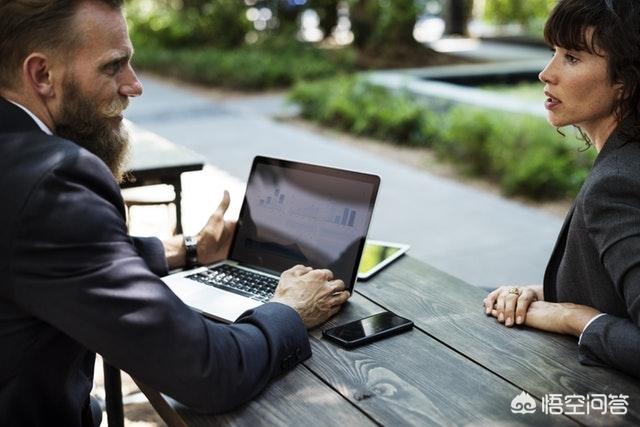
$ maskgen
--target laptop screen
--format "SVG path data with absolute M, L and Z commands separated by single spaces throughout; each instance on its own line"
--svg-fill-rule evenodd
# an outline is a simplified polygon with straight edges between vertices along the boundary
M 251 267 L 279 274 L 297 264 L 330 269 L 336 278 L 342 279 L 350 290 L 354 284 L 360 259 L 370 222 L 380 180 L 377 176 L 356 172 L 263 157 L 256 157 L 253 163 L 230 255 L 230 259 Z

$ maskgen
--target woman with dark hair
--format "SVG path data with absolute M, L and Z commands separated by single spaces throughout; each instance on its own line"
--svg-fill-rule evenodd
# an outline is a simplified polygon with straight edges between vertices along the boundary
M 553 47 L 553 57 L 539 76 L 544 85 L 548 121 L 555 127 L 574 125 L 587 143 L 594 146 L 598 153 L 595 163 L 566 218 L 547 267 L 543 286 L 502 287 L 492 291 L 484 301 L 485 311 L 506 326 L 523 325 L 547 331 L 577 336 L 579 360 L 585 364 L 613 367 L 640 378 L 640 2 L 636 0 L 559 0 L 546 24 L 544 33 L 547 43 Z

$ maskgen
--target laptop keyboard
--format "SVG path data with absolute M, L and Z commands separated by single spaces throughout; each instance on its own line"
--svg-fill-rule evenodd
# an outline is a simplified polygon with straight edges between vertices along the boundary
M 255 273 L 225 264 L 200 272 L 185 277 L 204 284 L 225 290 L 231 292 L 256 300 L 263 302 L 270 300 L 273 295 L 278 284 L 278 279 Z

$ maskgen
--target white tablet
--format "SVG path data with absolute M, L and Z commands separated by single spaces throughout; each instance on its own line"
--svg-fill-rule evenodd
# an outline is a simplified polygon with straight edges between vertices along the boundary
M 366 280 L 370 278 L 378 272 L 408 251 L 411 245 L 372 240 L 367 240 L 362 254 L 357 277 L 361 280 Z

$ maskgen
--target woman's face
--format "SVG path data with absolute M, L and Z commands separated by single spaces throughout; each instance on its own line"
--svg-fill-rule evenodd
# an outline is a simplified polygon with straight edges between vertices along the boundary
M 584 51 L 575 51 L 555 46 L 552 58 L 544 69 L 539 75 L 539 79 L 545 84 L 544 91 L 546 99 L 545 103 L 548 121 L 555 127 L 570 125 L 577 125 L 592 138 L 599 133 L 599 129 L 609 129 L 615 122 L 614 105 L 621 92 L 622 84 L 611 84 L 607 69 L 607 57 L 598 55 Z

